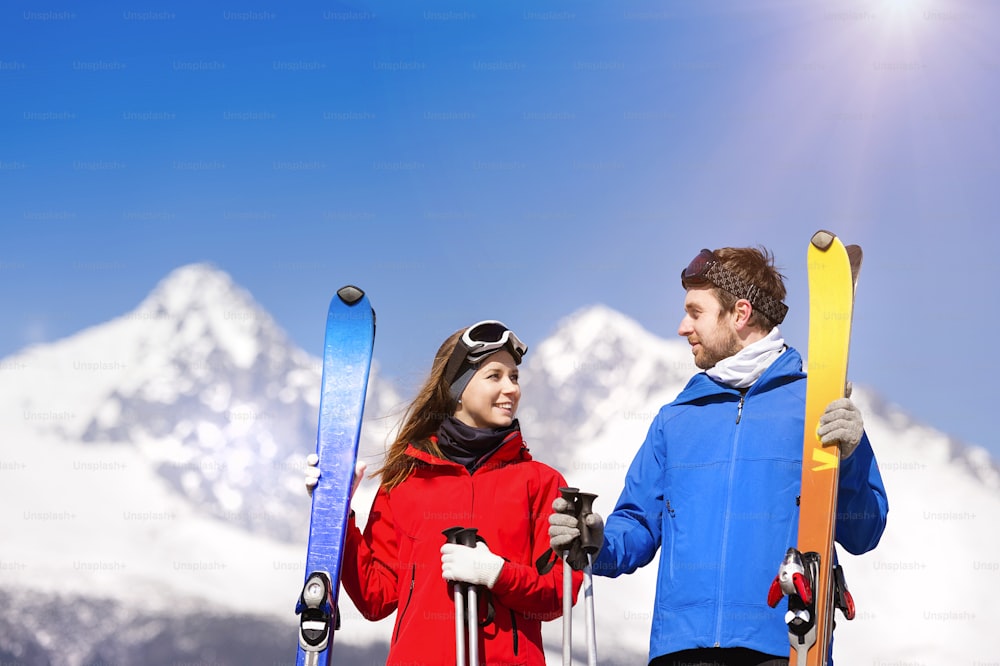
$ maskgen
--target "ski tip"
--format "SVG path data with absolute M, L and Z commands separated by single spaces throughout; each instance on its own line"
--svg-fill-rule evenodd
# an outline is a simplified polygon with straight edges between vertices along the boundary
M 365 295 L 362 289 L 352 285 L 346 285 L 337 291 L 337 296 L 347 305 L 353 305 L 362 299 Z
M 818 230 L 812 237 L 810 243 L 818 249 L 824 251 L 828 249 L 833 243 L 837 236 L 831 232 L 824 230 Z

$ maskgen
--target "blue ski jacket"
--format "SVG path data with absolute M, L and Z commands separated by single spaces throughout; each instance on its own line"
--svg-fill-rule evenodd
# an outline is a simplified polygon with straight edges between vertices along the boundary
M 788 655 L 789 644 L 783 604 L 772 610 L 767 604 L 768 591 L 787 548 L 796 546 L 803 443 L 806 381 L 800 353 L 788 347 L 748 390 L 732 389 L 699 372 L 674 400 L 659 411 L 628 471 L 623 492 L 606 522 L 604 544 L 593 565 L 593 573 L 614 578 L 648 564 L 661 548 L 648 658 L 692 648 L 743 647 L 774 655 Z M 888 508 L 884 486 L 866 434 L 852 455 L 841 462 L 835 539 L 850 553 L 859 554 L 875 548 L 885 527 Z

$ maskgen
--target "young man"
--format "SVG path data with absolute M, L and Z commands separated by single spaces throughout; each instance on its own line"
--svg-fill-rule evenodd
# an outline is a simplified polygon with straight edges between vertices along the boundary
M 606 523 L 595 513 L 587 521 L 603 544 L 593 563 L 593 573 L 614 578 L 648 564 L 661 547 L 649 656 L 651 665 L 776 666 L 788 663 L 789 644 L 783 609 L 767 606 L 768 589 L 787 548 L 796 544 L 806 381 L 800 354 L 785 344 L 778 326 L 786 314 L 784 281 L 768 251 L 755 248 L 725 248 L 714 251 L 703 250 L 682 273 L 685 313 L 677 333 L 688 340 L 696 365 L 701 368 L 675 400 L 660 410 L 627 473 L 624 490 Z M 835 538 L 848 552 L 859 554 L 875 548 L 884 529 L 888 508 L 884 487 L 858 410 L 848 397 L 831 403 L 820 420 L 819 436 L 825 444 L 839 444 L 842 453 Z M 579 535 L 575 518 L 565 514 L 568 505 L 559 498 L 550 517 L 550 542 L 554 552 L 563 552 Z

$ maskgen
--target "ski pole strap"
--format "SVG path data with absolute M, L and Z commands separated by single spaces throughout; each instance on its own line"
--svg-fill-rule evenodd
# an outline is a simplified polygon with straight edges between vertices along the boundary
M 537 559 L 535 565 L 537 570 L 540 575 L 544 575 L 551 571 L 559 557 L 552 548 L 549 548 Z
M 577 540 L 570 545 L 565 564 L 575 571 L 581 571 L 585 569 L 588 563 L 588 553 L 586 549 L 580 545 Z M 548 548 L 535 562 L 536 569 L 540 575 L 544 575 L 550 572 L 560 557 L 552 548 Z
M 492 599 L 492 595 L 491 591 L 487 589 L 483 589 L 483 596 L 486 606 L 486 615 L 484 620 L 480 621 L 479 626 L 483 628 L 493 623 L 495 619 L 495 608 Z

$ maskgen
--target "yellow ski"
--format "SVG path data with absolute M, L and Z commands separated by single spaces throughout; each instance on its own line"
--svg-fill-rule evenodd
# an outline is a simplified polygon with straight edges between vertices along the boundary
M 832 633 L 835 591 L 847 595 L 841 572 L 834 572 L 833 559 L 840 457 L 839 447 L 822 445 L 817 432 L 819 419 L 829 403 L 845 395 L 855 286 L 862 256 L 859 246 L 846 246 L 830 231 L 818 231 L 813 235 L 808 249 L 809 325 L 805 423 L 798 537 L 798 548 L 789 550 L 781 567 L 770 602 L 774 605 L 781 596 L 781 579 L 786 579 L 789 608 L 786 618 L 791 646 L 790 664 L 794 666 L 827 666 Z M 853 618 L 853 603 L 848 596 L 844 611 L 848 619 Z

